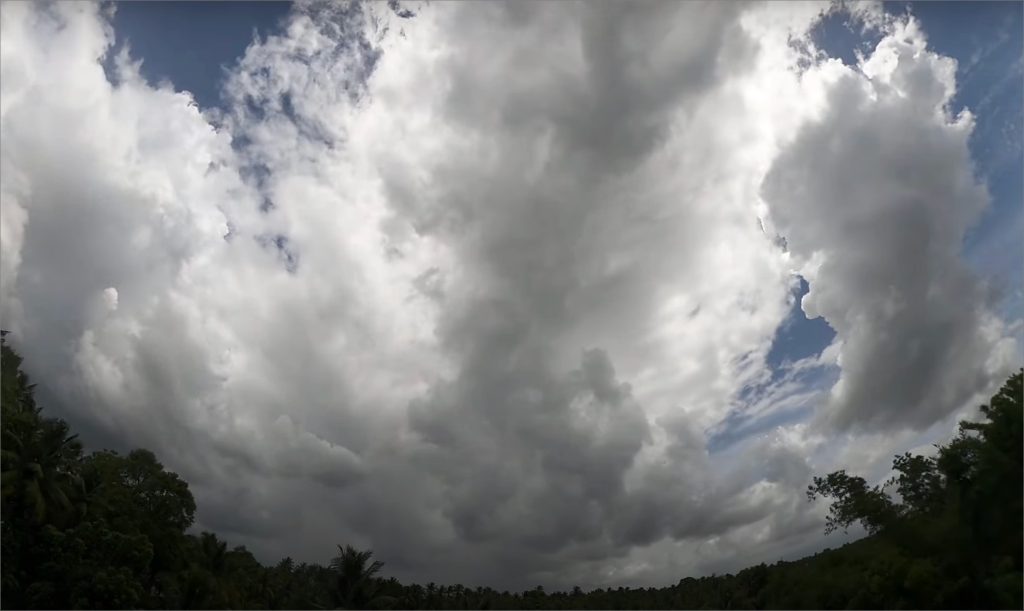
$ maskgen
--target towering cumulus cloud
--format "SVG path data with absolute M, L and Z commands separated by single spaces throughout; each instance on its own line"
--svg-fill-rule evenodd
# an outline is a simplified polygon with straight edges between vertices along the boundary
M 844 71 L 829 88 L 827 110 L 806 126 L 776 160 L 763 189 L 776 223 L 812 288 L 801 304 L 808 316 L 823 316 L 839 334 L 841 376 L 830 397 L 829 416 L 839 427 L 864 426 L 875 428 L 904 424 L 925 427 L 987 390 L 993 378 L 1008 374 L 1015 354 L 1011 339 L 1001 339 L 1003 328 L 987 308 L 984 287 L 960 259 L 963 235 L 987 202 L 987 192 L 975 179 L 967 145 L 974 118 L 966 111 L 951 117 L 950 101 L 955 91 L 955 61 L 930 52 L 916 22 L 897 23 L 857 71 Z
M 960 261 L 960 240 L 987 201 L 967 154 L 970 114 L 950 115 L 954 65 L 931 52 L 913 18 L 888 19 L 875 7 L 858 8 L 883 39 L 858 67 L 827 59 L 808 34 L 827 5 L 691 3 L 458 3 L 389 9 L 385 4 L 299 4 L 278 33 L 253 42 L 227 75 L 222 108 L 199 110 L 188 93 L 147 84 L 129 48 L 113 58 L 110 17 L 93 4 L 3 3 L 0 131 L 3 320 L 52 407 L 89 432 L 93 445 L 148 446 L 193 485 L 201 525 L 247 545 L 268 561 L 286 555 L 321 562 L 338 541 L 373 548 L 399 578 L 501 586 L 654 583 L 814 548 L 821 517 L 801 496 L 811 474 L 832 466 L 819 450 L 869 432 L 926 430 L 991 389 L 1018 354 L 986 301 L 985 285 Z M 839 377 L 829 394 L 809 392 L 765 362 L 777 330 L 787 316 L 797 273 L 809 281 L 804 312 L 823 317 L 838 333 L 832 348 L 793 367 Z M 770 387 L 756 408 L 769 414 L 797 395 L 814 398 L 814 417 L 743 440 L 735 453 L 710 453 L 708 436 L 756 388 Z

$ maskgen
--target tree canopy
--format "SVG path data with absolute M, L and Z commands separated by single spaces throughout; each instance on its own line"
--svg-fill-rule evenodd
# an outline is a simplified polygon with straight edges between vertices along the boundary
M 369 552 L 343 544 L 327 566 L 284 560 L 264 567 L 244 546 L 230 547 L 212 532 L 190 533 L 197 507 L 186 482 L 163 466 L 152 452 L 140 448 L 125 455 L 106 450 L 86 454 L 65 421 L 44 416 L 17 354 L 1 339 L 2 517 L 0 525 L 0 604 L 4 608 L 179 608 L 183 609 L 396 608 L 414 609 L 803 608 L 1021 608 L 1024 482 L 1022 442 L 1022 372 L 1014 374 L 982 410 L 984 422 L 962 422 L 957 436 L 931 456 L 904 454 L 893 457 L 894 478 L 877 486 L 841 470 L 812 480 L 807 497 L 831 499 L 826 533 L 860 523 L 870 535 L 836 550 L 828 550 L 802 560 L 749 567 L 736 574 L 685 579 L 665 588 L 626 588 L 545 592 L 543 588 L 514 593 L 455 585 L 407 585 L 379 575 L 385 566 Z

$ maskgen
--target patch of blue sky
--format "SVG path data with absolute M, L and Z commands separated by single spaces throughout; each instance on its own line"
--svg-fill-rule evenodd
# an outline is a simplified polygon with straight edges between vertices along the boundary
M 170 84 L 176 91 L 189 91 L 200 108 L 204 110 L 222 105 L 221 93 L 227 72 L 244 54 L 252 42 L 280 32 L 291 6 L 290 2 L 268 1 L 246 1 L 172 2 L 157 0 L 145 2 L 117 2 L 112 23 L 115 35 L 114 50 L 106 57 L 108 74 L 115 56 L 127 45 L 133 60 L 142 60 L 141 75 L 152 85 Z M 275 250 L 282 265 L 290 274 L 298 273 L 299 256 L 285 235 L 270 236 L 257 236 L 257 241 L 266 248 Z M 242 176 L 261 191 L 270 170 L 256 163 L 241 167 Z M 265 194 L 259 208 L 266 213 L 275 206 Z M 229 219 L 229 232 L 223 237 L 229 241 L 235 237 L 234 228 Z M 243 136 L 232 142 L 235 147 L 244 147 L 247 143 Z M 255 107 L 248 109 L 258 115 L 262 113 L 262 108 Z
M 992 203 L 965 238 L 964 251 L 968 263 L 989 282 L 998 314 L 1009 323 L 1024 318 L 1024 198 L 1024 39 L 1024 2 L 918 2 L 909 5 L 909 10 L 919 19 L 933 49 L 958 60 L 957 93 L 953 101 L 953 113 L 968 107 L 975 116 L 975 127 L 969 144 L 977 175 L 987 185 Z M 1018 328 L 1018 348 L 1024 338 Z
M 802 360 L 773 368 L 771 380 L 745 387 L 735 398 L 734 406 L 726 416 L 706 432 L 708 452 L 715 453 L 726 451 L 745 440 L 763 435 L 779 427 L 806 420 L 827 397 L 827 393 L 838 379 L 839 371 L 834 365 L 821 363 L 817 356 L 810 356 Z
M 835 368 L 818 364 L 818 357 L 835 339 L 835 332 L 823 318 L 808 319 L 801 308 L 801 299 L 809 292 L 809 285 L 803 277 L 798 276 L 794 287 L 789 313 L 777 330 L 765 361 L 770 374 L 766 378 L 742 388 L 734 398 L 735 406 L 726 417 L 707 431 L 707 447 L 710 452 L 722 451 L 749 437 L 760 435 L 775 428 L 803 420 L 810 415 L 815 404 L 836 380 Z
M 881 39 L 883 34 L 877 31 L 864 29 L 862 24 L 851 16 L 846 10 L 833 10 L 825 15 L 816 23 L 811 32 L 811 38 L 817 48 L 830 57 L 842 60 L 845 65 L 854 66 L 858 63 L 857 52 L 868 55 Z
M 809 291 L 809 286 L 804 278 L 798 276 L 798 282 L 795 288 L 789 314 L 777 330 L 765 362 L 772 370 L 774 380 L 780 376 L 785 363 L 799 361 L 811 356 L 817 356 L 831 343 L 835 336 L 835 332 L 823 318 L 808 319 L 801 308 L 801 300 Z
M 199 107 L 204 109 L 220 105 L 225 72 L 242 56 L 254 37 L 278 32 L 291 6 L 290 2 L 268 1 L 237 1 L 175 2 L 156 0 L 144 2 L 117 2 L 113 22 L 115 37 L 115 54 L 127 41 L 133 58 L 143 60 L 141 73 L 153 86 L 170 81 L 176 90 L 190 91 Z
M 227 73 L 244 54 L 251 43 L 282 32 L 292 3 L 284 1 L 230 1 L 174 2 L 156 0 L 144 2 L 116 2 L 113 20 L 115 43 L 113 52 L 108 54 L 106 68 L 111 75 L 114 59 L 126 44 L 134 60 L 142 60 L 141 75 L 152 85 L 170 84 L 176 91 L 190 91 L 200 109 L 204 110 L 223 105 L 222 92 Z M 331 140 L 320 126 L 295 115 L 291 95 L 285 94 L 281 100 L 283 110 L 306 136 L 330 145 Z M 255 161 L 240 168 L 244 178 L 263 193 L 270 171 Z M 264 107 L 247 99 L 249 116 L 259 119 L 264 115 Z M 341 40 L 340 46 L 369 45 L 365 38 L 356 36 Z M 414 13 L 393 3 L 388 4 L 401 19 L 413 17 Z M 378 54 L 366 53 L 368 60 L 362 78 L 372 72 Z M 233 146 L 243 150 L 249 143 L 244 133 L 233 138 Z M 267 212 L 276 206 L 265 192 L 259 210 Z M 342 10 L 332 18 L 346 18 L 352 11 Z
M 779 427 L 805 420 L 813 412 L 813 406 L 808 404 L 784 408 L 779 408 L 766 415 L 758 417 L 750 417 L 740 411 L 732 412 L 708 434 L 706 446 L 709 453 L 716 454 L 725 450 L 746 439 L 766 433 Z
M 918 2 L 909 4 L 909 11 L 919 19 L 933 49 L 958 60 L 957 92 L 952 104 L 953 113 L 968 107 L 975 116 L 975 127 L 969 144 L 977 175 L 989 188 L 991 204 L 965 238 L 964 247 L 966 258 L 973 268 L 987 278 L 996 293 L 999 312 L 1007 321 L 1024 317 L 1024 245 L 1020 238 L 1024 233 L 1024 147 L 1022 141 L 1024 120 L 1024 4 L 1017 2 Z

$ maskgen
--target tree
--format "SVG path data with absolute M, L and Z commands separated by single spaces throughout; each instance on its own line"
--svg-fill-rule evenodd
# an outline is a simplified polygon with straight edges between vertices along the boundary
M 187 484 L 177 474 L 167 471 L 150 451 L 137 449 L 124 456 L 112 451 L 95 452 L 83 461 L 83 476 L 92 494 L 93 513 L 95 518 L 102 519 L 113 528 L 127 534 L 142 534 L 154 548 L 149 585 L 155 587 L 162 573 L 182 569 L 186 566 L 184 532 L 193 523 L 196 506 Z
M 349 545 L 344 546 L 338 545 L 339 554 L 330 561 L 330 568 L 334 571 L 335 601 L 339 608 L 349 609 L 366 607 L 375 597 L 379 588 L 375 575 L 383 568 L 383 563 L 379 561 L 370 561 L 373 555 L 371 551 L 360 551 Z
M 903 575 L 901 588 L 914 593 L 914 604 L 926 597 L 936 606 L 982 607 L 1006 605 L 1020 607 L 1024 596 L 1021 577 L 1024 534 L 1024 426 L 1024 371 L 1017 371 L 981 410 L 984 422 L 961 422 L 957 437 L 939 449 L 935 458 L 905 454 L 894 457 L 893 467 L 898 473 L 889 483 L 894 484 L 901 501 L 895 503 L 879 486 L 869 488 L 864 480 L 839 470 L 823 478 L 817 476 L 807 492 L 810 500 L 820 496 L 832 498 L 825 533 L 860 521 L 869 532 L 892 544 L 888 558 L 896 558 L 893 571 Z M 860 596 L 872 595 L 869 590 L 860 590 Z M 869 604 L 866 598 L 857 604 Z
M 4 430 L 2 456 L 2 485 L 3 515 L 5 520 L 17 520 L 23 513 L 36 525 L 47 523 L 64 523 L 76 509 L 72 500 L 82 497 L 82 483 L 74 468 L 81 455 L 81 446 L 74 435 L 69 434 L 67 423 L 60 420 L 39 419 L 32 428 L 19 430 Z
M 63 420 L 43 418 L 33 398 L 33 387 L 26 374 L 20 370 L 21 359 L 6 343 L 6 331 L 0 334 L 0 368 L 2 372 L 2 413 L 0 417 L 0 494 L 2 498 L 2 517 L 5 522 L 27 519 L 36 526 L 51 522 L 66 522 L 75 511 L 75 502 L 81 498 L 82 483 L 75 470 L 82 454 L 82 447 Z
M 869 488 L 863 478 L 847 475 L 843 469 L 823 477 L 814 477 L 813 484 L 808 487 L 807 495 L 809 500 L 813 500 L 820 496 L 834 498 L 830 507 L 825 529 L 826 535 L 840 528 L 845 531 L 852 524 L 859 521 L 869 534 L 877 532 L 890 523 L 897 514 L 897 508 L 879 486 Z
M 146 449 L 123 454 L 104 450 L 86 456 L 64 421 L 44 417 L 16 354 L 2 341 L 2 428 L 3 500 L 0 542 L 0 583 L 4 607 L 27 608 L 538 608 L 1023 608 L 1021 552 L 1024 492 L 1022 440 L 1024 389 L 1020 371 L 981 410 L 983 422 L 962 422 L 957 436 L 930 457 L 908 454 L 894 456 L 895 476 L 883 486 L 870 487 L 864 479 L 841 471 L 814 479 L 807 496 L 832 498 L 827 532 L 861 522 L 870 534 L 854 542 L 796 561 L 754 566 L 735 574 L 683 579 L 675 586 L 658 589 L 615 588 L 546 593 L 542 587 L 517 593 L 460 585 L 406 585 L 377 577 L 384 565 L 369 552 L 342 545 L 328 567 L 286 560 L 267 568 L 242 546 L 231 548 L 213 533 L 184 534 L 194 518 L 196 506 L 186 482 L 168 470 Z
M 898 509 L 903 516 L 930 514 L 940 510 L 944 501 L 943 481 L 935 459 L 908 453 L 894 457 L 893 468 L 898 474 L 886 484 L 895 485 L 902 502 Z

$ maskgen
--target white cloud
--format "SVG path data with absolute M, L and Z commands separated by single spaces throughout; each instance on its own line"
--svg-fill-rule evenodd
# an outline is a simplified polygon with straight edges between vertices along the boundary
M 973 121 L 968 112 L 952 118 L 946 106 L 955 89 L 955 61 L 930 53 L 916 21 L 897 24 L 857 70 L 846 69 L 829 89 L 830 104 L 824 116 L 806 125 L 792 144 L 779 155 L 766 182 L 764 191 L 777 229 L 785 238 L 795 262 L 812 287 L 801 303 L 808 317 L 823 316 L 836 331 L 842 375 L 833 390 L 828 416 L 837 426 L 878 428 L 908 424 L 921 429 L 968 403 L 977 401 L 1012 370 L 1015 350 L 1000 321 L 987 309 L 984 286 L 961 259 L 962 236 L 987 202 L 987 192 L 975 179 L 967 145 Z

